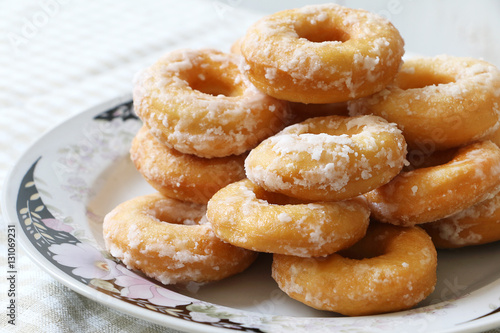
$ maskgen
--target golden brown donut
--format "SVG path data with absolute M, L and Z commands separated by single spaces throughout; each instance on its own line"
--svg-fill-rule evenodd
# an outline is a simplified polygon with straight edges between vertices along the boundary
M 164 195 L 184 201 L 206 204 L 213 194 L 226 185 L 239 180 L 245 178 L 244 161 L 246 155 L 232 156 L 208 159 L 181 153 L 160 143 L 149 131 L 145 124 L 136 135 L 131 144 L 130 153 L 131 159 L 139 172 L 153 187 Z
M 366 236 L 352 247 L 344 251 L 320 258 L 303 258 L 277 254 L 273 255 L 272 276 L 278 284 L 279 288 L 293 298 L 316 309 L 332 311 L 351 316 L 370 315 L 403 310 L 411 308 L 427 297 L 434 289 L 436 282 L 437 255 L 436 250 L 429 236 L 420 227 L 402 227 L 385 224 L 371 223 Z
M 423 224 L 422 227 L 428 232 L 437 248 L 457 248 L 474 245 L 486 244 L 500 240 L 500 194 L 496 194 L 494 197 L 483 201 L 456 214 L 440 220 Z
M 184 202 L 164 197 L 158 193 L 133 198 L 119 205 L 105 216 L 103 227 L 103 234 L 106 248 L 112 256 L 120 260 L 130 269 L 138 269 L 146 275 L 159 281 L 164 284 L 186 283 L 191 281 L 200 283 L 219 280 L 243 271 L 256 259 L 256 253 L 230 245 L 218 239 L 213 232 L 210 224 L 200 222 L 206 211 L 205 205 Z
M 346 117 L 337 116 L 312 118 L 300 123 L 289 126 L 276 135 L 266 139 L 250 152 L 245 161 L 245 169 L 247 178 L 271 192 L 275 192 L 305 200 L 316 201 L 335 201 L 347 199 L 369 191 L 388 182 L 400 172 L 405 161 L 406 144 L 401 132 L 394 124 L 390 124 L 382 118 L 374 116 Z
M 136 78 L 133 95 L 135 112 L 162 143 L 181 152 L 207 158 L 220 157 L 242 154 L 256 145 L 263 139 L 281 130 L 285 125 L 288 114 L 287 102 L 277 100 L 258 91 L 239 70 L 240 56 L 209 49 L 194 50 L 182 49 L 167 53 L 154 64 L 140 73 Z
M 406 226 L 435 221 L 457 213 L 492 196 L 500 190 L 500 149 L 490 141 L 476 143 L 457 149 L 451 160 L 446 163 L 402 172 L 387 184 L 365 194 L 371 209 L 373 217 L 379 221 Z
M 339 202 L 326 202 L 306 203 L 274 193 L 267 192 L 254 184 L 250 180 L 246 179 L 227 186 L 215 194 L 210 200 L 207 207 L 207 217 L 213 227 L 215 234 L 223 240 L 236 246 L 262 252 L 287 254 L 306 257 L 327 255 L 350 246 L 363 237 L 368 226 L 370 211 L 362 198 L 355 199 Z
M 257 88 L 273 97 L 294 102 L 311 103 L 335 103 L 370 95 L 383 89 L 394 77 L 399 69 L 404 51 L 404 43 L 397 29 L 386 19 L 378 15 L 362 10 L 346 8 L 335 4 L 308 5 L 302 8 L 285 10 L 264 17 L 251 26 L 242 38 L 240 50 L 247 63 L 243 68 L 250 80 Z
M 391 122 L 397 123 L 401 128 L 409 146 L 415 148 L 430 146 L 435 150 L 457 147 L 479 140 L 490 134 L 499 126 L 500 112 L 500 71 L 493 65 L 481 60 L 470 58 L 443 55 L 434 57 L 414 57 L 405 61 L 393 84 L 377 94 L 361 99 L 349 102 L 350 115 L 371 114 L 381 116 Z

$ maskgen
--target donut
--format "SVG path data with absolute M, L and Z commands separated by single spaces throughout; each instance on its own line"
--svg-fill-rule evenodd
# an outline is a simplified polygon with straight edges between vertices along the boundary
M 211 197 L 220 189 L 228 184 L 245 178 L 244 163 L 245 155 L 231 156 L 207 159 L 188 154 L 183 154 L 172 148 L 167 147 L 157 140 L 149 131 L 145 124 L 138 132 L 131 143 L 130 156 L 135 166 L 148 183 L 165 196 L 180 200 L 206 204 Z
M 283 128 L 289 113 L 288 103 L 270 97 L 257 90 L 245 77 L 239 69 L 240 56 L 209 49 L 194 50 L 180 49 L 166 54 L 154 64 L 136 76 L 133 94 L 134 107 L 137 114 L 162 143 L 183 153 L 209 158 L 241 154 L 252 148 L 263 139 L 277 132 Z
M 375 95 L 348 102 L 350 115 L 371 114 L 380 116 L 399 125 L 410 147 L 431 146 L 434 151 L 461 146 L 480 140 L 493 132 L 499 126 L 500 108 L 499 102 L 500 94 L 500 71 L 493 65 L 478 59 L 442 55 L 433 57 L 413 57 L 405 61 L 394 82 L 382 91 Z
M 263 141 L 255 148 L 251 150 L 245 161 L 245 170 L 247 178 L 268 191 L 281 193 L 288 196 L 311 201 L 338 201 L 354 197 L 378 187 L 388 182 L 400 172 L 405 162 L 406 144 L 403 136 L 395 124 L 391 124 L 379 117 L 373 116 L 345 117 L 341 116 L 328 116 L 308 119 L 303 122 L 286 127 L 279 133 Z
M 398 225 L 408 226 L 435 221 L 457 213 L 494 195 L 500 190 L 500 149 L 490 141 L 484 141 L 471 144 L 455 150 L 455 154 L 450 154 L 452 159 L 443 164 L 418 168 L 408 171 L 403 171 L 390 182 L 365 194 L 374 218 L 380 221 Z
M 370 213 L 365 201 L 360 198 L 337 202 L 325 202 L 307 203 L 275 193 L 267 192 L 247 179 L 230 184 L 219 191 L 211 198 L 207 206 L 207 217 L 211 224 L 216 235 L 221 239 L 236 246 L 259 252 L 278 253 L 306 257 L 327 255 L 350 246 L 363 237 L 368 226 Z
M 434 289 L 436 282 L 437 255 L 436 250 L 429 236 L 419 227 L 403 227 L 386 224 L 371 223 L 366 235 L 362 240 L 349 249 L 322 258 L 303 258 L 278 254 L 273 254 L 272 276 L 282 290 L 292 298 L 316 309 L 331 311 L 350 316 L 371 315 L 408 309 L 413 307 L 428 296 Z
M 260 90 L 273 97 L 293 102 L 310 103 L 330 103 L 341 102 L 370 95 L 379 91 L 392 81 L 399 69 L 404 51 L 404 42 L 396 28 L 386 19 L 378 15 L 362 10 L 352 9 L 333 4 L 307 6 L 300 8 L 281 11 L 264 17 L 251 26 L 242 38 L 240 50 L 245 60 L 243 70 L 253 84 Z
M 106 248 L 112 256 L 120 260 L 130 269 L 136 269 L 164 284 L 179 284 L 191 282 L 197 282 L 202 283 L 219 280 L 243 271 L 256 259 L 256 253 L 230 245 L 218 239 L 213 232 L 210 224 L 202 221 L 206 211 L 206 205 L 184 202 L 174 199 L 165 197 L 158 193 L 136 197 L 120 204 L 105 216 L 103 227 L 103 234 Z
M 432 222 L 421 225 L 431 237 L 434 243 L 437 248 L 454 248 L 491 243 L 500 240 L 500 194 L 496 194 L 493 198 L 485 200 L 454 215 Z

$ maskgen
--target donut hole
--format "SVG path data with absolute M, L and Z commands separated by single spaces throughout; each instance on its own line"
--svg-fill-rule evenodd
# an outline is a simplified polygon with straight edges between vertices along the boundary
M 446 84 L 455 82 L 455 79 L 449 75 L 434 73 L 430 71 L 420 70 L 416 70 L 413 72 L 406 72 L 402 71 L 398 76 L 397 83 L 400 88 L 404 90 L 413 89 L 419 89 L 424 88 L 428 86 L 436 86 L 440 84 Z
M 446 164 L 452 161 L 456 155 L 459 149 L 454 148 L 440 151 L 436 151 L 431 153 L 427 153 L 421 150 L 416 149 L 409 151 L 407 155 L 407 160 L 411 163 L 403 168 L 403 172 L 411 171 L 417 169 L 421 169 L 425 168 L 434 167 Z
M 157 205 L 148 212 L 148 215 L 162 223 L 166 223 L 182 225 L 191 226 L 202 224 L 204 223 L 204 216 L 205 218 L 204 210 L 196 209 L 191 210 L 193 211 L 185 211 L 182 209 L 176 209 L 170 206 L 165 207 L 161 207 L 161 205 Z
M 203 74 L 200 74 L 189 80 L 189 84 L 192 89 L 208 95 L 217 96 L 222 95 L 228 97 L 233 97 L 241 95 L 241 90 L 236 88 L 229 80 L 220 77 L 214 76 L 209 77 Z
M 362 240 L 354 245 L 346 249 L 337 252 L 341 255 L 346 258 L 358 260 L 368 259 L 380 256 L 384 254 L 383 248 L 379 247 L 374 244 L 370 244 L 367 242 Z
M 299 38 L 303 38 L 309 41 L 314 43 L 331 42 L 345 42 L 350 39 L 350 35 L 333 24 L 333 22 L 327 21 L 312 23 L 311 20 L 301 20 L 295 24 L 294 29 L 297 34 Z
M 342 256 L 346 258 L 358 260 L 368 259 L 384 255 L 387 251 L 388 240 L 391 236 L 389 234 L 382 232 L 374 232 L 375 227 L 371 226 L 373 227 L 369 228 L 365 236 L 359 241 L 350 247 L 337 252 Z M 377 224 L 377 222 L 371 222 L 373 225 Z
M 210 58 L 203 58 L 203 60 L 197 63 L 193 63 L 193 67 L 188 71 L 184 71 L 179 77 L 187 82 L 190 88 L 207 95 L 214 96 L 236 97 L 242 95 L 244 90 L 244 84 L 237 82 L 238 68 L 233 62 L 216 61 Z

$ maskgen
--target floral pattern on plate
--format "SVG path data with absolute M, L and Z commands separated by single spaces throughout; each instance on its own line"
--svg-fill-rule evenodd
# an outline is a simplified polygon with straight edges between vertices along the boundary
M 210 315 L 202 310 L 214 307 L 172 291 L 140 274 L 129 270 L 105 252 L 99 250 L 92 245 L 82 242 L 72 234 L 75 228 L 54 216 L 43 202 L 42 197 L 37 188 L 34 174 L 37 165 L 43 157 L 39 157 L 33 164 L 23 178 L 18 194 L 17 203 L 18 218 L 21 226 L 30 241 L 46 259 L 76 280 L 110 296 L 143 308 L 192 321 L 208 324 L 214 326 L 246 331 L 258 331 L 260 330 L 245 327 L 228 319 Z M 102 113 L 94 117 L 94 121 L 106 121 L 110 122 L 119 119 L 123 122 L 130 120 L 138 121 L 132 110 L 132 103 L 128 102 L 113 109 Z M 81 178 L 76 179 L 70 178 L 70 183 L 80 185 L 73 188 L 66 186 L 65 190 L 73 194 L 70 198 L 77 201 L 82 199 L 79 195 L 88 195 L 85 179 Z M 74 167 L 75 173 L 82 172 L 82 166 Z M 85 153 L 91 157 L 99 152 Z M 68 149 L 78 149 L 71 145 Z M 105 158 L 113 158 L 108 153 Z M 60 153 L 65 154 L 66 149 Z

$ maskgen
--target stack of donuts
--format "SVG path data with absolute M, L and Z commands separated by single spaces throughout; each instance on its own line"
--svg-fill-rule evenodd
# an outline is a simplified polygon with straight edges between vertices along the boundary
M 462 247 L 500 240 L 500 127 L 500 71 L 491 64 L 476 59 L 447 56 L 413 58 L 403 61 L 404 41 L 390 21 L 370 12 L 329 4 L 282 11 L 262 18 L 226 53 L 211 49 L 171 51 L 137 76 L 134 89 L 134 108 L 144 125 L 132 142 L 130 156 L 137 169 L 157 193 L 134 198 L 117 206 L 104 218 L 103 233 L 107 250 L 124 264 L 166 284 L 216 281 L 241 272 L 250 266 L 260 252 L 273 254 L 272 277 L 287 295 L 314 308 L 351 316 L 384 313 L 411 308 L 427 297 L 436 287 L 437 248 Z
M 407 158 L 410 165 L 388 184 L 366 194 L 374 219 L 388 223 L 405 226 L 421 225 L 431 236 L 436 246 L 440 248 L 453 248 L 488 243 L 500 239 L 500 200 L 496 198 L 499 191 L 500 165 L 499 153 L 500 75 L 497 67 L 480 60 L 442 55 L 430 58 L 423 57 L 407 59 L 393 82 L 384 90 L 374 95 L 349 102 L 350 115 L 368 114 L 382 116 L 389 121 L 397 123 L 402 130 L 409 147 Z

